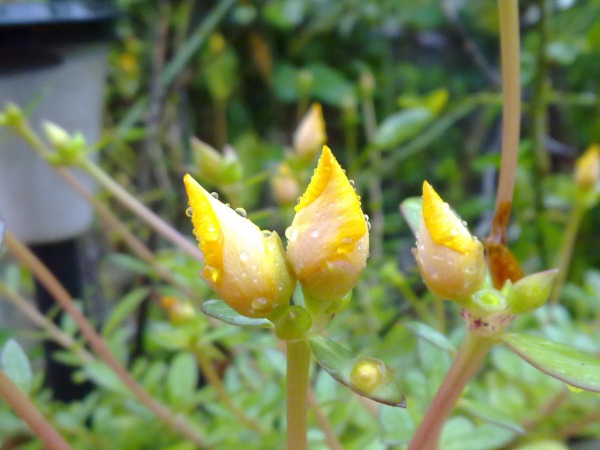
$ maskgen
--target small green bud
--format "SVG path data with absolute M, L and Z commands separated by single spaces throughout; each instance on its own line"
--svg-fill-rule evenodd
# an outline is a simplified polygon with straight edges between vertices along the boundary
M 554 280 L 558 272 L 558 269 L 552 269 L 530 275 L 521 279 L 511 286 L 508 295 L 507 300 L 510 312 L 514 314 L 522 314 L 536 309 L 543 305 L 548 299 L 551 292 Z
M 308 311 L 302 307 L 297 305 L 291 305 L 276 313 L 276 317 L 272 319 L 275 325 L 275 334 L 279 339 L 287 341 L 303 339 L 312 325 L 312 319 Z
M 6 106 L 3 115 L 3 125 L 14 127 L 21 125 L 25 121 L 25 116 L 22 110 L 14 103 L 10 102 L 6 104 Z
M 49 142 L 55 149 L 60 150 L 66 148 L 70 143 L 71 138 L 65 129 L 52 122 L 48 121 L 44 121 L 42 125 L 44 131 Z
M 506 309 L 507 305 L 507 301 L 503 295 L 495 289 L 485 288 L 478 291 L 471 297 L 474 303 L 481 309 L 486 312 L 492 313 Z

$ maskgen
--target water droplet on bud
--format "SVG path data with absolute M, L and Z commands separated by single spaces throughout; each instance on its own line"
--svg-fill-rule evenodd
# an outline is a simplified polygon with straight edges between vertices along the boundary
M 188 207 L 185 212 L 187 217 L 192 217 L 193 213 L 193 211 L 191 207 Z
M 216 192 L 211 192 L 211 196 L 216 199 L 218 200 L 219 198 L 219 194 Z
M 244 218 L 246 218 L 247 214 L 245 209 L 241 208 L 236 208 L 235 211 L 238 215 Z
M 263 312 L 269 309 L 270 308 L 268 300 L 262 297 L 260 297 L 253 300 L 252 299 L 251 305 L 252 309 L 257 312 Z
M 382 361 L 369 357 L 357 357 L 353 362 L 353 366 L 350 375 L 350 380 L 355 388 L 368 394 L 381 385 L 388 375 L 386 366 Z
M 247 252 L 246 251 L 242 251 L 239 256 L 240 256 L 240 260 L 243 262 L 245 262 L 249 260 L 249 256 Z

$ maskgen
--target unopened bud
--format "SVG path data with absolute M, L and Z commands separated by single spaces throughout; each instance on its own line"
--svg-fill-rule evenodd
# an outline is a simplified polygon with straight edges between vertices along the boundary
M 317 152 L 321 150 L 327 139 L 321 105 L 315 102 L 311 107 L 298 126 L 293 137 L 293 147 L 300 158 L 306 161 L 311 160 Z
M 300 193 L 300 188 L 298 182 L 293 175 L 289 165 L 282 163 L 278 167 L 277 172 L 271 180 L 271 186 L 274 197 L 278 205 L 290 205 L 297 201 Z
M 554 281 L 558 273 L 558 269 L 552 269 L 530 275 L 523 278 L 510 287 L 507 296 L 507 300 L 511 313 L 516 314 L 520 314 L 534 310 L 546 303 L 550 295 Z
M 592 145 L 585 151 L 583 155 L 578 158 L 575 165 L 574 179 L 578 188 L 584 191 L 591 191 L 600 179 L 600 145 Z
M 191 321 L 196 317 L 196 311 L 193 305 L 189 301 L 182 302 L 174 297 L 163 297 L 160 301 L 161 305 L 166 311 L 170 322 L 174 325 L 182 325 Z
M 423 188 L 423 196 L 422 215 L 417 237 L 417 247 L 415 253 L 416 260 L 421 274 L 425 283 L 431 292 L 444 299 L 459 301 L 466 299 L 480 289 L 484 281 L 486 272 L 483 247 L 480 241 L 475 237 L 471 235 L 465 225 L 428 183 L 424 181 Z

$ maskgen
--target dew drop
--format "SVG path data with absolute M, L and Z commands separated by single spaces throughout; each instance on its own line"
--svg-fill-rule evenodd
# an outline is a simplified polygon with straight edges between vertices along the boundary
M 218 200 L 219 198 L 219 194 L 216 192 L 211 192 L 211 196 L 216 199 Z
M 193 211 L 191 207 L 188 207 L 186 210 L 186 216 L 188 217 L 192 217 L 193 213 Z
M 252 309 L 257 312 L 263 312 L 269 309 L 269 304 L 268 300 L 262 297 L 260 297 L 253 300 L 252 299 L 251 305 Z
M 310 232 L 309 236 L 312 238 L 316 238 L 315 239 L 319 237 L 319 231 L 315 229 L 314 229 Z
M 350 179 L 349 181 L 350 185 L 354 187 L 355 183 L 354 180 Z
M 286 229 L 285 234 L 286 238 L 291 242 L 295 241 L 297 237 L 297 230 L 296 230 L 290 226 Z
M 463 220 L 462 222 L 461 222 L 464 227 L 467 227 L 468 226 L 467 222 Z
M 241 261 L 243 262 L 247 262 L 249 260 L 249 256 L 247 252 L 246 251 L 242 251 L 239 256 Z
M 235 211 L 238 215 L 244 218 L 246 218 L 247 214 L 245 209 L 243 208 L 236 208 Z
M 269 238 L 272 234 L 272 232 L 268 230 L 262 230 L 262 234 L 264 238 Z
M 229 203 L 225 203 L 225 206 L 230 207 L 230 204 Z
M 369 393 L 379 386 L 385 381 L 387 373 L 387 369 L 384 363 L 374 358 L 366 357 L 356 357 L 352 364 L 353 364 L 350 374 L 350 381 L 355 388 L 366 393 Z
M 367 231 L 369 232 L 371 229 L 371 225 L 370 221 L 367 220 L 366 223 Z

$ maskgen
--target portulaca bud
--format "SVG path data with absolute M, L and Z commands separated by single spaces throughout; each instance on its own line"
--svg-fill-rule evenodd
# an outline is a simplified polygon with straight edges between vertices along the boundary
M 477 238 L 471 235 L 465 225 L 428 183 L 424 181 L 423 188 L 422 214 L 419 229 L 417 233 L 417 247 L 414 253 L 423 280 L 432 293 L 442 298 L 460 302 L 475 293 L 483 284 L 486 272 L 483 246 Z
M 261 231 L 258 227 L 245 217 L 245 211 L 239 209 L 235 211 L 219 201 L 198 184 L 190 175 L 185 175 L 184 181 L 189 200 L 191 216 L 195 234 L 204 258 L 204 265 L 200 275 L 218 295 L 232 308 L 242 315 L 254 318 L 268 317 L 277 309 L 287 306 L 295 285 L 295 279 L 287 263 L 280 238 L 275 232 Z
M 296 212 L 292 225 L 285 231 L 288 239 L 287 254 L 293 270 L 305 293 L 318 300 L 339 300 L 353 288 L 366 262 L 369 252 L 369 237 L 367 221 L 361 209 L 360 200 L 348 178 L 328 147 L 324 146 L 317 167 L 309 185 L 295 208 Z

